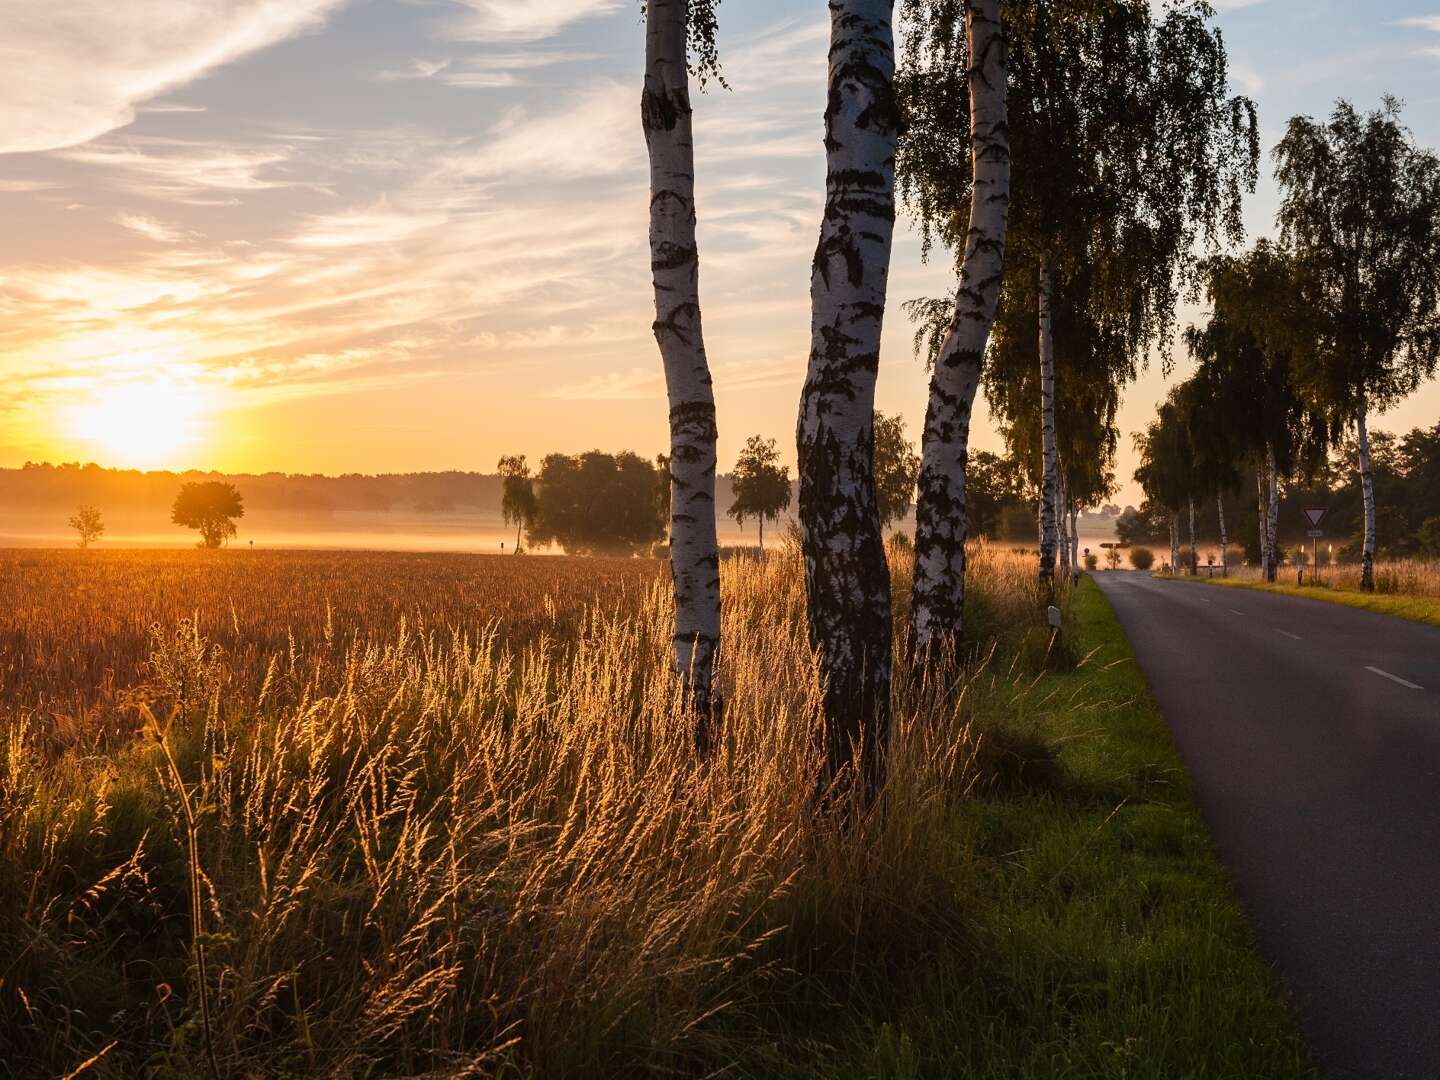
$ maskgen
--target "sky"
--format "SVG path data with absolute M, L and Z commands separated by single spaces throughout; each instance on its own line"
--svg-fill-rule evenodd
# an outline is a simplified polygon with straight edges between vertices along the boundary
M 338 473 L 493 468 L 500 454 L 632 449 L 653 456 L 668 443 L 646 244 L 647 172 L 638 110 L 644 34 L 635 0 L 0 0 L 0 374 L 0 466 L 69 459 L 135 467 Z M 809 341 L 809 269 L 823 197 L 822 117 L 828 16 L 820 0 L 727 0 L 721 7 L 721 55 L 730 89 L 696 95 L 697 192 L 704 325 L 717 394 L 722 469 L 751 434 L 773 435 L 792 458 L 794 420 Z M 1233 89 L 1257 100 L 1266 157 L 1261 187 L 1245 204 L 1249 238 L 1272 233 L 1276 199 L 1268 154 L 1291 114 L 1324 115 L 1338 95 L 1367 108 L 1396 93 L 1420 142 L 1440 146 L 1440 2 L 1221 0 L 1217 19 L 1229 46 Z M 916 232 L 903 220 L 895 244 L 877 407 L 902 414 L 918 438 L 927 374 L 912 353 L 901 301 L 950 291 L 949 260 L 922 263 Z M 1144 426 L 1167 387 L 1158 357 L 1124 399 L 1119 501 L 1138 502 L 1130 435 Z M 1371 425 L 1399 430 L 1436 421 L 1440 390 L 1432 383 Z M 988 415 L 979 413 L 973 445 L 1001 449 Z

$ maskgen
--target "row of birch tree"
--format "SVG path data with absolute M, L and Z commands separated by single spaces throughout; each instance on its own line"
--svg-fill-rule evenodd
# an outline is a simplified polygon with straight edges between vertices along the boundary
M 896 0 L 832 0 L 824 128 L 825 202 L 811 277 L 811 344 L 797 427 L 799 502 L 809 633 L 825 688 L 823 745 L 828 781 L 852 767 L 872 794 L 883 781 L 893 658 L 891 587 L 875 485 L 874 401 L 898 197 L 920 224 L 928 258 L 938 245 L 954 263 L 955 294 L 911 303 L 931 373 L 920 454 L 908 661 L 919 665 L 953 653 L 963 635 L 970 424 L 981 385 L 1017 457 L 1034 458 L 1040 481 L 1039 575 L 1050 583 L 1058 561 L 1073 560 L 1075 514 L 1111 488 L 1119 390 L 1174 333 L 1177 295 L 1198 279 L 1200 255 L 1240 236 L 1240 199 L 1256 182 L 1258 151 L 1254 106 L 1229 94 L 1224 43 L 1202 0 L 899 0 L 906 32 L 897 75 Z M 715 676 L 721 610 L 714 502 L 716 413 L 700 321 L 690 78 L 718 78 L 715 0 L 647 0 L 643 120 L 651 171 L 650 239 L 658 340 L 669 394 L 674 658 L 703 728 L 719 707 Z
M 1208 317 L 1185 334 L 1197 371 L 1170 396 L 1139 441 L 1142 460 L 1136 475 L 1153 503 L 1170 511 L 1173 536 L 1181 513 L 1189 510 L 1190 572 L 1194 573 L 1195 504 L 1214 501 L 1220 521 L 1222 571 L 1226 560 L 1223 496 L 1255 478 L 1262 575 L 1275 581 L 1279 562 L 1276 538 L 1281 481 L 1311 477 L 1324 467 L 1329 451 L 1353 432 L 1363 511 L 1361 588 L 1374 589 L 1376 520 L 1368 428 L 1369 418 L 1397 403 L 1434 375 L 1440 358 L 1440 159 L 1418 145 L 1400 120 L 1400 104 L 1387 96 L 1378 109 L 1364 114 L 1340 100 L 1326 121 L 1293 117 L 1273 154 L 1282 201 L 1277 215 L 1278 241 L 1261 241 L 1245 253 L 1208 259 L 1201 269 Z M 1180 566 L 1172 541 L 1172 566 Z

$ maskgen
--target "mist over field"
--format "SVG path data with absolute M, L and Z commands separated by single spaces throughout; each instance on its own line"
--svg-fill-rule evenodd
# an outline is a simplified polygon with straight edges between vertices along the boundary
M 79 504 L 95 504 L 104 514 L 103 547 L 193 547 L 194 533 L 171 523 L 171 504 L 182 483 L 199 479 L 221 479 L 234 483 L 246 502 L 234 547 L 465 552 L 512 552 L 516 532 L 502 520 L 500 478 L 492 473 L 456 472 L 329 476 L 272 473 L 260 474 L 118 470 L 89 465 L 33 465 L 18 469 L 0 469 L 0 547 L 69 547 L 76 537 L 66 520 Z M 718 542 L 725 546 L 754 546 L 758 536 L 752 519 L 742 528 L 724 512 L 734 500 L 731 476 L 720 475 L 716 484 Z M 1113 518 L 1086 512 L 1079 521 L 1082 543 L 1096 544 L 1114 537 Z M 766 546 L 776 545 L 794 517 L 793 509 L 767 530 Z M 895 531 L 914 532 L 913 511 L 895 522 Z M 560 554 L 558 546 L 526 546 L 533 554 Z

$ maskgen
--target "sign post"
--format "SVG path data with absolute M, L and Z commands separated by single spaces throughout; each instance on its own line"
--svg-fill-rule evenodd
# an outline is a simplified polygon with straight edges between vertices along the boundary
M 1306 536 L 1312 540 L 1312 580 L 1318 582 L 1318 539 L 1324 536 L 1323 524 L 1328 516 L 1328 507 L 1311 506 L 1303 508 L 1303 513 L 1309 526 Z

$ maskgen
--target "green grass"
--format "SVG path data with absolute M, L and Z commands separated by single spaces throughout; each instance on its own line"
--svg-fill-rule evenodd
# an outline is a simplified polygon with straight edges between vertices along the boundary
M 1302 586 L 1233 579 L 1200 579 L 1180 578 L 1176 580 L 1193 580 L 1221 586 L 1241 588 L 1309 598 L 1400 617 L 1414 621 L 1440 626 L 1440 598 L 1388 593 L 1367 593 L 1353 590 L 1334 588 L 1323 584 L 1319 586 Z
M 1272 972 L 1259 955 L 1193 799 L 1188 779 L 1122 630 L 1099 589 L 1086 578 L 1073 601 L 1073 647 L 1088 657 L 1079 670 L 1030 683 L 992 744 L 1030 763 L 1016 782 L 967 801 L 955 818 L 957 842 L 969 852 L 956 888 L 967 911 L 981 913 L 964 948 L 944 949 L 894 986 L 876 987 L 852 1009 L 853 1036 L 809 1072 L 835 1076 L 1017 1078 L 1284 1078 L 1316 1076 Z

